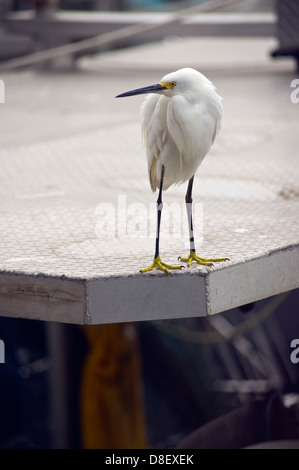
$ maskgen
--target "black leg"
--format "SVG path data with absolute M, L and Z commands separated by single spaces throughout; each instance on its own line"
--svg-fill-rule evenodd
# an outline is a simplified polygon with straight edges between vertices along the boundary
M 161 261 L 159 253 L 160 228 L 161 220 L 161 215 L 163 206 L 162 199 L 162 195 L 164 176 L 165 168 L 163 164 L 161 170 L 161 175 L 159 191 L 157 202 L 157 227 L 156 240 L 154 260 L 152 264 L 147 268 L 140 270 L 141 273 L 147 272 L 157 268 L 165 272 L 171 276 L 171 269 L 177 269 L 181 270 L 182 266 L 173 266 L 165 263 Z
M 160 232 L 161 216 L 163 205 L 162 199 L 162 195 L 164 176 L 165 169 L 164 165 L 162 165 L 161 174 L 160 185 L 158 197 L 157 202 L 157 224 L 156 241 L 155 254 L 154 259 L 156 259 L 159 255 L 159 246 Z
M 185 198 L 187 212 L 188 222 L 189 232 L 190 248 L 190 252 L 195 252 L 195 248 L 194 233 L 193 229 L 192 208 L 192 192 L 194 176 L 189 180 L 189 181 L 187 190 Z
M 194 175 L 189 181 L 185 199 L 187 211 L 188 221 L 189 232 L 190 250 L 190 255 L 186 258 L 179 257 L 180 260 L 188 263 L 188 266 L 191 266 L 192 261 L 196 261 L 199 265 L 212 266 L 212 262 L 226 261 L 228 258 L 217 258 L 207 259 L 198 257 L 196 253 L 195 246 L 193 226 L 192 213 L 192 192 Z

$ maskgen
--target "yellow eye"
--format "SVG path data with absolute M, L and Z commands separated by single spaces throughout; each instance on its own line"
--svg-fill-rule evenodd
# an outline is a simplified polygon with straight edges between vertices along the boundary
M 174 81 L 170 82 L 161 82 L 160 84 L 161 86 L 170 90 L 176 86 L 176 82 Z

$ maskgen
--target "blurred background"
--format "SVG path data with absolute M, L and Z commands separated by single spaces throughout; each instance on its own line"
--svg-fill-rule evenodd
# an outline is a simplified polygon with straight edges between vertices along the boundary
M 114 21 L 111 16 L 103 15 L 104 12 L 150 13 L 179 11 L 189 7 L 204 4 L 205 0 L 200 1 L 142 0 L 21 0 L 2 0 L 0 8 L 0 18 L 2 18 L 0 59 L 11 57 L 34 51 L 38 48 L 51 46 L 85 38 L 96 32 L 101 33 L 127 24 L 128 17 L 120 17 L 114 14 Z M 219 7 L 218 11 L 226 12 L 259 13 L 275 13 L 274 0 L 244 0 Z M 181 33 L 177 23 L 175 28 L 170 31 L 165 28 L 157 33 L 156 39 L 172 34 L 176 35 Z M 54 25 L 45 24 L 45 17 L 49 19 L 54 16 L 58 22 Z M 144 36 L 139 35 L 138 43 L 149 39 Z M 129 43 L 119 41 L 117 46 L 125 46 Z M 128 42 L 135 43 L 137 39 L 133 38 Z M 183 33 L 190 34 L 191 27 Z M 211 35 L 211 26 L 206 34 Z M 142 15 L 138 21 L 145 20 Z M 133 16 L 131 21 L 139 19 Z M 268 34 L 266 30 L 261 34 Z M 225 34 L 229 34 L 228 28 Z M 206 33 L 201 31 L 201 35 Z M 113 43 L 113 48 L 117 44 Z
M 86 327 L 71 325 L 49 325 L 38 321 L 0 318 L 0 338 L 5 342 L 5 364 L 0 364 L 0 448 L 135 448 L 139 447 L 172 448 L 179 446 L 195 431 L 200 429 L 197 447 L 242 447 L 266 440 L 299 438 L 298 388 L 299 382 L 299 366 L 291 361 L 290 341 L 299 336 L 298 321 L 299 299 L 297 290 L 207 318 Z M 208 18 L 195 17 L 193 22 L 167 24 L 167 14 L 207 2 L 202 1 L 134 0 L 2 0 L 0 4 L 0 76 L 6 83 L 6 103 L 1 109 L 1 149 L 11 149 L 92 130 L 120 119 L 137 119 L 136 103 L 128 103 L 128 115 L 118 118 L 116 104 L 109 108 L 104 96 L 98 94 L 99 81 L 113 94 L 132 88 L 132 77 L 137 77 L 142 86 L 152 82 L 169 58 L 154 61 L 148 48 L 150 71 L 143 53 L 135 55 L 134 47 L 144 44 L 150 47 L 180 38 L 206 38 L 203 65 L 222 83 L 223 91 L 229 95 L 239 63 L 253 62 L 257 80 L 265 62 L 280 60 L 281 69 L 273 71 L 274 86 L 268 75 L 260 79 L 271 94 L 295 78 L 299 55 L 299 3 L 285 0 L 242 0 L 220 4 Z M 70 54 L 59 51 L 45 58 L 42 54 L 49 49 L 74 44 L 131 26 L 155 22 L 166 22 L 164 26 L 142 34 L 114 37 L 86 48 L 84 44 Z M 232 98 L 231 108 L 236 111 L 238 98 Z M 220 49 L 224 38 L 228 39 L 228 49 Z M 234 431 L 223 437 L 223 426 Z M 205 426 L 214 422 L 213 429 Z M 109 52 L 120 53 L 109 57 Z

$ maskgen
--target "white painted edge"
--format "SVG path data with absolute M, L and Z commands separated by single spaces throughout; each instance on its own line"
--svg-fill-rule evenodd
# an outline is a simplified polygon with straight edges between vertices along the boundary
M 209 272 L 207 280 L 207 286 L 209 302 L 207 306 L 207 311 L 210 315 L 223 312 L 230 309 L 266 298 L 298 288 L 299 288 L 299 246 L 290 246 L 285 248 L 269 252 L 266 254 L 255 259 L 245 260 L 242 263 L 229 265 L 222 269 Z
M 269 252 L 252 259 L 245 259 L 237 263 L 223 264 L 221 268 L 202 271 L 194 271 L 189 274 L 179 274 L 172 277 L 158 276 L 141 276 L 92 280 L 87 282 L 87 296 L 88 322 L 92 324 L 184 318 L 217 314 L 237 307 L 295 289 L 299 287 L 299 246 L 290 246 L 283 249 Z

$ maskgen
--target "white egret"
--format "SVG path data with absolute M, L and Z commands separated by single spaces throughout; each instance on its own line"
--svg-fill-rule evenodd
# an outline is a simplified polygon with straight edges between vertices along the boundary
M 182 266 L 172 266 L 161 261 L 159 247 L 160 228 L 162 207 L 162 191 L 173 185 L 189 181 L 185 199 L 187 210 L 190 240 L 190 252 L 187 258 L 179 258 L 182 262 L 187 262 L 189 267 L 194 260 L 201 265 L 211 266 L 213 262 L 224 261 L 228 258 L 207 259 L 198 257 L 196 253 L 193 230 L 192 211 L 192 187 L 195 173 L 210 149 L 220 128 L 223 110 L 222 105 L 222 98 L 218 95 L 214 86 L 203 74 L 191 68 L 184 68 L 175 72 L 165 75 L 159 83 L 120 94 L 116 98 L 144 94 L 148 94 L 142 106 L 142 131 L 146 148 L 150 186 L 153 192 L 158 188 L 159 192 L 157 203 L 157 228 L 155 254 L 153 263 L 140 272 L 150 271 L 156 267 L 170 274 L 172 269 L 181 269 Z

